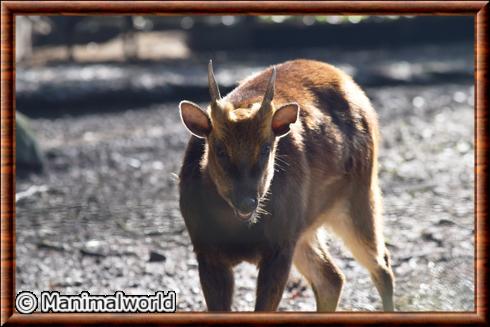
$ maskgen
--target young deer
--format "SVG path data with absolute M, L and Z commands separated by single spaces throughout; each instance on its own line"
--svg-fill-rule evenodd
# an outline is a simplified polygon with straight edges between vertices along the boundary
M 208 73 L 211 102 L 206 111 L 190 101 L 180 102 L 180 112 L 183 123 L 193 135 L 188 144 L 180 174 L 180 207 L 197 256 L 200 279 L 208 310 L 215 311 L 230 311 L 234 284 L 232 268 L 242 261 L 252 262 L 259 267 L 255 311 L 277 310 L 293 262 L 313 287 L 318 311 L 335 311 L 345 279 L 330 257 L 322 232 L 327 226 L 341 238 L 357 260 L 367 268 L 382 299 L 384 310 L 394 311 L 393 298 L 394 280 L 388 252 L 383 239 L 380 190 L 378 186 L 377 167 L 378 132 L 377 116 L 364 92 L 343 72 L 325 63 L 307 60 L 296 60 L 283 63 L 250 77 L 222 99 L 209 62 Z

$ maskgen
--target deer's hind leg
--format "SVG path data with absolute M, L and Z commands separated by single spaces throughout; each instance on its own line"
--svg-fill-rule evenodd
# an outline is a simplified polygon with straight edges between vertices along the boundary
M 295 265 L 299 271 L 308 281 L 312 286 L 315 297 L 318 312 L 328 312 L 335 311 L 341 294 L 344 280 L 344 276 L 337 266 L 333 262 L 326 248 L 326 243 L 322 241 L 318 234 L 316 234 L 309 238 L 305 237 L 301 238 L 296 247 L 293 260 Z
M 363 189 L 361 187 L 354 191 L 351 197 L 345 206 L 345 215 L 337 217 L 329 223 L 335 233 L 340 236 L 353 255 L 355 259 L 369 271 L 372 280 L 382 299 L 384 311 L 394 311 L 393 297 L 394 285 L 394 277 L 391 267 L 389 253 L 386 248 L 384 242 L 381 212 L 380 194 L 377 189 Z

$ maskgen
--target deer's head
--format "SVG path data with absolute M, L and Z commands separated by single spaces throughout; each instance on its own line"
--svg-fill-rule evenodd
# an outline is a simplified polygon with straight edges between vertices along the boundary
M 242 220 L 250 220 L 256 217 L 256 213 L 261 211 L 260 204 L 268 190 L 273 177 L 276 146 L 278 138 L 285 136 L 290 132 L 290 124 L 297 122 L 300 107 L 295 103 L 289 103 L 276 108 L 273 103 L 276 74 L 275 68 L 273 68 L 268 84 L 261 102 L 254 103 L 250 108 L 236 108 L 229 102 L 221 98 L 218 86 L 215 79 L 211 60 L 208 67 L 208 78 L 211 101 L 206 111 L 196 104 L 188 101 L 181 101 L 180 106 L 180 112 L 183 123 L 194 136 L 206 139 L 206 148 L 204 162 L 206 168 L 219 193 L 234 211 L 236 216 Z

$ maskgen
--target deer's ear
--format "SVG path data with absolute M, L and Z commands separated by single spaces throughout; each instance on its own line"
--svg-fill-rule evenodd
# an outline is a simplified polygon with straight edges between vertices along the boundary
M 200 138 L 204 138 L 208 136 L 212 128 L 210 119 L 207 113 L 196 104 L 189 101 L 182 101 L 179 105 L 181 118 L 184 124 L 191 133 L 196 136 Z
M 299 105 L 296 103 L 289 103 L 282 106 L 274 112 L 272 119 L 272 129 L 276 136 L 280 137 L 286 135 L 290 130 L 290 124 L 294 123 L 297 121 L 299 114 Z

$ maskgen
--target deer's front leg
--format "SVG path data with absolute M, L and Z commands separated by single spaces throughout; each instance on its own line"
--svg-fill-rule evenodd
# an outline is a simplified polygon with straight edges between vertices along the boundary
M 257 296 L 256 300 L 255 311 L 275 311 L 277 308 L 281 299 L 289 274 L 292 262 L 293 253 L 293 249 L 288 248 L 274 251 L 273 253 L 263 256 L 260 262 L 257 289 Z
M 200 280 L 207 306 L 208 311 L 229 311 L 231 310 L 234 282 L 232 267 L 223 261 L 211 256 L 201 255 L 197 256 Z

